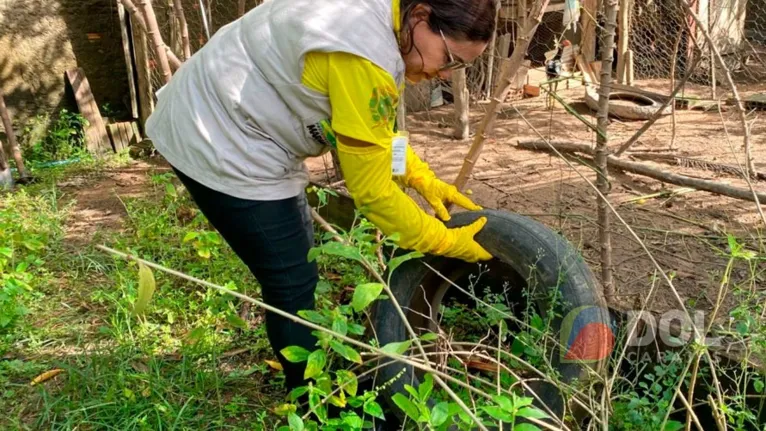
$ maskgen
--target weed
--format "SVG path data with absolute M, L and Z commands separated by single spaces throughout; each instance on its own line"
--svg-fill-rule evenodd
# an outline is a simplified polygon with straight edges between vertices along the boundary
M 87 151 L 85 147 L 85 135 L 84 128 L 89 124 L 81 114 L 62 109 L 55 120 L 51 120 L 47 114 L 41 114 L 29 121 L 25 127 L 22 137 L 22 142 L 24 146 L 24 156 L 31 166 L 44 162 L 63 160 L 86 155 Z

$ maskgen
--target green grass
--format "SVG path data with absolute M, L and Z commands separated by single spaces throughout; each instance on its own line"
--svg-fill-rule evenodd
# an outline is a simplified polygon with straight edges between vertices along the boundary
M 2 197 L 0 204 L 0 267 L 3 284 L 0 298 L 14 315 L 0 330 L 0 430 L 56 429 L 173 430 L 225 429 L 238 430 L 271 430 L 285 426 L 286 398 L 282 373 L 266 363 L 274 358 L 265 335 L 262 311 L 253 307 L 243 320 L 241 301 L 228 295 L 155 271 L 156 290 L 146 313 L 137 316 L 133 310 L 139 294 L 138 265 L 106 254 L 94 247 L 101 243 L 259 299 L 260 293 L 256 280 L 197 210 L 172 174 L 149 176 L 144 197 L 123 200 L 127 214 L 122 232 L 100 230 L 87 245 L 69 243 L 63 238 L 71 207 L 55 183 L 77 176 L 96 179 L 107 171 L 123 167 L 129 160 L 124 154 L 109 159 L 86 159 L 76 164 L 35 171 L 38 183 Z M 366 322 L 365 310 L 351 310 L 353 299 L 348 287 L 368 286 L 372 279 L 359 263 L 362 258 L 380 270 L 376 250 L 379 244 L 371 225 L 362 218 L 347 236 L 352 245 L 330 247 L 330 236 L 317 231 L 318 247 L 314 253 L 322 273 L 317 295 L 318 313 L 311 319 L 370 345 L 378 345 L 369 332 L 359 333 Z M 677 386 L 687 391 L 691 374 L 679 375 L 700 350 L 694 345 L 641 374 L 616 380 L 611 396 L 610 429 L 627 431 L 660 427 L 669 411 L 680 405 L 673 397 Z M 731 258 L 732 265 L 716 277 L 737 302 L 727 326 L 714 327 L 719 333 L 748 342 L 755 358 L 766 350 L 766 327 L 764 323 L 763 252 L 749 251 L 732 237 L 727 248 L 716 251 Z M 760 373 L 740 367 L 716 369 L 715 373 L 731 387 L 721 408 L 734 430 L 757 424 L 757 409 L 743 394 L 763 394 L 766 385 Z M 420 428 L 440 429 L 451 420 L 466 426 L 465 418 L 442 389 L 420 386 L 396 402 Z M 549 322 L 530 309 L 517 316 L 526 330 L 507 340 L 505 347 L 546 371 L 546 329 Z M 335 389 L 343 369 L 350 369 L 352 354 L 349 343 L 332 343 L 326 336 L 313 353 L 315 359 L 322 357 L 310 395 Z M 462 330 L 461 337 L 479 339 L 503 320 L 497 310 L 446 303 L 443 324 Z M 524 409 L 529 399 L 518 396 L 484 401 L 453 383 L 449 386 L 485 420 L 505 420 L 533 412 Z M 369 414 L 376 414 L 381 400 L 373 393 L 343 395 Z M 713 371 L 703 358 L 697 370 L 697 388 L 710 392 Z M 498 295 L 485 292 L 479 277 L 469 287 L 490 304 L 509 310 Z M 336 424 L 326 421 L 319 429 L 358 429 L 363 420 L 353 414 Z M 44 372 L 62 369 L 63 373 L 34 387 L 30 382 Z M 504 371 L 500 377 L 501 387 L 518 387 L 516 379 Z M 750 274 L 735 283 L 731 278 L 732 267 Z M 665 429 L 677 429 L 679 415 L 674 415 Z M 507 329 L 485 340 L 494 346 Z M 450 357 L 448 365 L 462 371 L 462 364 Z M 436 400 L 438 407 L 427 408 L 425 399 Z M 309 352 L 300 352 L 295 360 L 306 360 Z M 601 397 L 589 401 L 597 410 Z M 494 382 L 496 375 L 484 374 L 483 378 Z M 512 367 L 520 365 L 511 359 L 503 362 Z M 296 415 L 290 416 L 297 430 Z M 636 362 L 635 369 L 647 366 Z

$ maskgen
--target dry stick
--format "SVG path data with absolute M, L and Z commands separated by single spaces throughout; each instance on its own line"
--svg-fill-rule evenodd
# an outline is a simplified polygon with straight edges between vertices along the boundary
M 130 0 L 119 0 L 128 11 L 131 19 L 138 23 L 142 30 L 148 34 L 148 29 L 146 21 L 143 15 L 135 4 Z M 182 63 L 169 47 L 163 43 L 163 47 L 162 51 L 166 53 L 167 60 L 172 68 L 176 70 L 180 67 Z
M 174 3 L 174 8 L 176 17 L 180 25 L 184 61 L 189 59 L 191 56 L 190 42 L 189 35 L 188 26 L 183 7 L 183 0 L 176 0 Z
M 648 121 L 627 141 L 613 154 L 618 157 L 634 144 L 647 130 L 653 126 L 660 117 L 662 117 L 663 113 L 669 104 L 672 103 L 675 105 L 675 97 L 687 83 L 700 61 L 702 56 L 697 54 L 691 67 L 687 71 L 685 75 L 675 88 L 672 94 L 665 101 L 662 105 Z
M 745 109 L 737 87 L 732 77 L 731 72 L 722 57 L 720 51 L 711 36 L 707 28 L 702 23 L 698 15 L 691 8 L 687 0 L 680 0 L 688 15 L 694 19 L 698 26 L 698 30 L 705 38 L 717 60 L 721 70 L 724 74 L 733 94 L 736 108 L 739 114 L 744 136 L 744 144 L 746 156 L 747 175 L 750 176 L 755 170 L 754 162 L 751 150 L 751 134 L 747 122 Z
M 641 163 L 630 161 L 610 155 L 606 158 L 609 165 L 624 171 L 642 175 L 664 182 L 697 189 L 738 199 L 757 202 L 766 201 L 766 194 L 755 192 L 753 188 L 749 190 L 730 186 L 719 182 L 695 178 L 659 170 Z M 525 141 L 518 143 L 519 147 L 536 150 L 546 150 L 553 148 L 557 154 L 560 151 L 569 152 L 573 151 L 580 152 L 593 156 L 593 151 L 587 144 L 568 143 L 564 146 L 560 147 L 551 142 L 549 148 L 542 148 L 546 141 Z
M 16 163 L 19 174 L 21 178 L 27 177 L 27 172 L 23 160 L 21 150 L 13 130 L 11 118 L 5 103 L 2 91 L 0 89 L 0 117 L 2 117 L 2 121 L 8 140 L 8 146 Z
M 141 8 L 148 28 L 147 33 L 154 43 L 156 54 L 164 82 L 168 83 L 172 75 L 168 61 L 168 57 L 165 48 L 166 46 L 163 41 L 159 29 L 154 11 L 152 5 L 151 0 L 138 0 L 138 4 Z
M 531 40 L 542 20 L 545 10 L 551 0 L 537 0 L 530 13 L 525 27 L 518 39 L 512 55 L 508 61 L 508 66 L 503 68 L 503 73 L 499 76 L 497 84 L 492 100 L 489 105 L 487 113 L 480 124 L 471 147 L 466 157 L 454 184 L 459 190 L 463 189 L 480 155 L 485 141 L 488 125 L 494 121 L 498 113 L 500 105 L 507 96 L 515 76 L 522 64 Z
M 377 273 L 371 265 L 362 258 L 362 264 L 384 288 L 407 330 L 412 340 L 413 340 L 425 362 L 429 361 L 426 353 L 419 338 L 410 324 L 401 306 L 390 288 L 381 275 Z M 488 431 L 476 416 L 443 380 L 438 375 L 434 374 L 434 379 L 469 416 L 477 425 L 483 431 Z M 333 228 L 318 214 L 314 208 L 311 208 L 312 218 L 326 230 L 334 235 L 335 240 L 342 243 L 347 243 L 337 233 L 337 231 Z
M 606 5 L 606 18 L 605 35 L 602 41 L 602 66 L 599 93 L 599 110 L 597 114 L 599 130 L 595 152 L 595 160 L 598 171 L 596 185 L 603 196 L 608 196 L 610 185 L 608 179 L 608 169 L 607 158 L 609 150 L 608 146 L 609 102 L 611 91 L 613 56 L 615 41 L 615 31 L 617 24 L 618 0 L 609 0 Z M 612 275 L 612 260 L 611 239 L 609 231 L 610 218 L 608 209 L 606 205 L 606 198 L 597 202 L 598 210 L 599 234 L 602 282 L 605 298 L 609 301 L 614 297 L 614 287 Z

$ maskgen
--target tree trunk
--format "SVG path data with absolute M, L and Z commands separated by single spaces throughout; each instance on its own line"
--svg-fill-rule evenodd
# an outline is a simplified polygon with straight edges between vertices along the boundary
M 599 95 L 598 127 L 599 131 L 595 153 L 595 160 L 598 171 L 596 185 L 603 197 L 598 199 L 599 236 L 601 252 L 601 267 L 602 283 L 607 300 L 611 300 L 614 295 L 614 286 L 612 276 L 612 254 L 610 232 L 610 217 L 609 208 L 607 204 L 610 188 L 608 173 L 607 157 L 609 152 L 608 144 L 609 102 L 611 91 L 613 56 L 615 41 L 615 32 L 617 25 L 618 0 L 606 0 L 606 23 L 601 45 L 602 51 L 601 55 L 602 61 Z
M 462 189 L 465 185 L 482 150 L 488 125 L 492 123 L 496 117 L 502 102 L 506 98 L 512 84 L 514 76 L 521 66 L 533 36 L 542 20 L 544 12 L 548 5 L 550 0 L 537 0 L 531 10 L 528 18 L 524 20 L 527 24 L 521 33 L 507 67 L 499 77 L 493 97 L 489 105 L 487 113 L 479 126 L 468 154 L 465 159 L 460 172 L 457 177 L 454 184 L 458 189 Z
M 175 9 L 174 9 L 180 28 L 182 48 L 183 57 L 184 61 L 189 59 L 191 55 L 189 36 L 188 27 L 183 7 L 182 0 L 175 0 Z
M 128 11 L 133 22 L 138 24 L 143 31 L 148 33 L 148 27 L 145 19 L 142 13 L 132 1 L 133 0 L 119 0 Z M 162 51 L 164 52 L 171 67 L 175 70 L 181 67 L 181 62 L 169 47 L 163 43 L 163 47 Z
M 598 6 L 599 0 L 584 0 L 582 5 L 583 11 L 581 15 L 582 36 L 581 47 L 581 51 L 585 59 L 589 64 L 596 60 L 596 35 Z
M 454 98 L 455 110 L 455 114 L 454 137 L 459 140 L 467 140 L 470 132 L 469 127 L 469 94 L 466 81 L 466 69 L 456 71 L 452 73 L 452 90 Z
M 156 54 L 163 80 L 166 84 L 169 82 L 172 75 L 169 64 L 166 49 L 159 30 L 155 14 L 152 5 L 151 0 L 138 0 L 138 3 L 142 10 L 145 21 L 147 25 L 147 33 L 154 45 Z
M 2 92 L 0 90 L 0 115 L 7 136 L 9 149 L 14 159 L 21 178 L 27 178 L 27 173 L 23 160 L 22 153 L 14 132 L 10 115 L 7 109 Z

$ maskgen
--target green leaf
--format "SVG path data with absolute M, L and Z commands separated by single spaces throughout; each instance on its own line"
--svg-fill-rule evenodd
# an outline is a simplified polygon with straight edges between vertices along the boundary
M 172 183 L 169 182 L 165 184 L 165 189 L 166 195 L 173 198 L 177 198 L 178 196 L 176 189 Z
M 534 407 L 524 407 L 519 410 L 516 415 L 522 417 L 528 418 L 541 419 L 548 418 L 549 415 L 542 411 Z
M 430 333 L 426 333 L 420 336 L 420 339 L 424 341 L 434 341 L 438 339 L 438 335 L 434 333 L 428 332 Z
M 295 363 L 303 362 L 307 360 L 310 354 L 310 352 L 304 348 L 299 346 L 290 346 L 285 348 L 280 351 L 283 356 L 289 361 Z
M 345 319 L 341 317 L 337 317 L 333 322 L 332 326 L 332 330 L 340 334 L 341 335 L 347 335 L 348 330 L 348 326 L 346 321 Z
M 438 427 L 442 425 L 449 417 L 449 403 L 445 402 L 440 402 L 432 409 L 431 414 L 431 423 L 434 427 Z
M 337 370 L 336 375 L 339 386 L 345 385 L 343 390 L 350 396 L 354 397 L 357 393 L 358 387 L 358 381 L 356 375 L 352 371 L 346 370 Z
M 199 236 L 198 232 L 190 231 L 191 232 L 187 232 L 183 239 L 182 243 L 186 243 L 195 239 Z
M 384 287 L 381 283 L 367 283 L 357 286 L 355 289 L 351 304 L 355 311 L 360 312 L 376 299 L 378 298 Z
M 513 416 L 505 411 L 499 407 L 495 406 L 483 406 L 482 409 L 492 417 L 497 420 L 506 421 L 504 422 L 509 422 L 513 420 Z
M 321 349 L 317 349 L 308 356 L 307 361 L 307 365 L 304 374 L 304 379 L 312 378 L 322 373 L 323 369 L 326 364 L 326 355 L 325 351 Z
M 304 425 L 303 421 L 301 417 L 294 413 L 290 413 L 288 416 L 288 421 L 290 428 L 291 431 L 303 431 L 304 429 Z
M 293 401 L 297 400 L 299 398 L 303 395 L 309 390 L 308 386 L 301 386 L 292 390 L 289 395 L 289 399 Z
M 539 315 L 535 313 L 532 317 L 530 323 L 530 324 L 533 328 L 538 330 L 540 331 L 544 330 L 544 324 L 543 319 Z
M 343 344 L 337 340 L 334 339 L 330 341 L 330 347 L 336 352 L 346 359 L 350 361 L 358 364 L 362 364 L 361 357 L 357 351 L 350 347 Z
M 495 403 L 499 405 L 502 409 L 508 412 L 513 412 L 514 410 L 512 401 L 507 397 L 504 395 L 494 395 L 492 398 Z
M 299 316 L 311 322 L 325 327 L 330 325 L 331 321 L 329 318 L 318 312 L 313 310 L 301 310 L 297 312 Z
M 512 394 L 513 399 L 513 403 L 516 408 L 519 408 L 531 405 L 533 401 L 533 397 L 520 397 L 515 394 Z
M 134 308 L 134 313 L 138 315 L 144 313 L 152 297 L 156 287 L 155 279 L 151 270 L 143 264 L 139 262 L 139 277 L 138 296 Z
M 763 392 L 764 388 L 764 381 L 759 379 L 755 379 L 757 380 L 754 380 L 754 389 L 759 393 Z
M 293 404 L 283 404 L 275 408 L 275 413 L 280 416 L 286 416 L 297 411 L 297 407 Z
M 423 257 L 423 254 L 419 252 L 412 252 L 407 254 L 400 256 L 395 257 L 388 262 L 388 268 L 389 274 L 392 274 L 396 268 L 405 262 L 414 259 Z
M 380 419 L 385 420 L 385 416 L 381 407 L 376 401 L 371 400 L 364 404 L 363 411 L 367 414 Z
M 396 393 L 392 398 L 395 404 L 409 417 L 413 420 L 417 422 L 419 418 L 420 414 L 418 409 L 416 405 L 401 393 Z
M 671 420 L 666 423 L 666 424 L 663 431 L 678 431 L 684 428 L 684 424 L 678 421 Z
M 737 242 L 736 238 L 732 235 L 728 233 L 727 238 L 729 247 L 731 254 L 736 254 L 738 251 L 740 246 Z
M 320 255 L 322 251 L 321 248 L 317 247 L 312 247 L 309 251 L 307 257 L 308 262 L 312 262 L 316 260 L 316 258 Z
M 533 424 L 525 423 L 521 424 L 519 424 L 514 427 L 514 431 L 541 431 L 541 429 L 537 426 Z
M 411 340 L 401 342 L 394 342 L 386 344 L 385 346 L 381 348 L 382 351 L 388 353 L 393 354 L 397 354 L 401 355 L 409 349 L 411 345 Z
M 11 248 L 5 247 L 0 247 L 0 255 L 4 256 L 9 259 L 12 258 L 13 254 L 13 250 Z
M 360 252 L 357 248 L 347 245 L 341 243 L 336 241 L 326 243 L 321 246 L 321 251 L 324 253 L 341 257 L 354 260 L 359 262 L 363 262 L 363 258 Z
M 433 389 L 433 378 L 431 374 L 426 374 L 422 383 L 418 387 L 418 391 L 420 401 L 426 401 L 430 395 Z
M 243 319 L 237 315 L 233 313 L 229 313 L 226 317 L 227 322 L 232 326 L 239 329 L 246 330 L 248 327 L 247 322 Z
M 38 240 L 34 239 L 27 239 L 22 242 L 22 243 L 25 247 L 31 251 L 37 251 L 42 249 L 45 245 L 44 243 Z
M 356 335 L 363 335 L 365 331 L 365 327 L 361 325 L 354 323 L 349 323 L 348 326 L 348 333 Z

